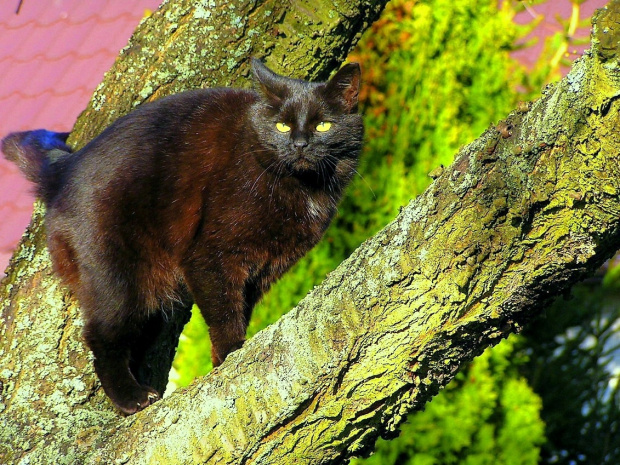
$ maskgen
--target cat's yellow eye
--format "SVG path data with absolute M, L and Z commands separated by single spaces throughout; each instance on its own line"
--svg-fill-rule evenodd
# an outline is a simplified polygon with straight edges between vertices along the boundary
M 283 123 L 279 122 L 277 123 L 276 124 L 276 128 L 278 131 L 282 133 L 286 133 L 290 131 L 291 129 L 291 127 Z
M 332 125 L 330 122 L 321 122 L 316 126 L 316 130 L 319 132 L 325 132 L 329 131 Z

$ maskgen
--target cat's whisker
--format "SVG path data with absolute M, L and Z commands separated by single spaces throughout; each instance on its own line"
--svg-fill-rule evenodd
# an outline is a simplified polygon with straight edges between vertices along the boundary
M 249 190 L 250 193 L 254 193 L 254 189 L 257 185 L 261 177 L 271 168 L 276 164 L 279 163 L 279 159 L 272 160 L 270 163 L 261 173 L 256 179 L 252 185 Z M 245 161 L 244 158 L 249 155 L 253 155 L 259 153 L 264 153 L 262 152 L 269 153 L 273 151 L 269 149 L 259 149 L 248 152 L 244 153 L 242 158 L 239 159 Z
M 323 159 L 327 165 L 328 164 L 334 171 L 335 173 L 337 166 L 337 164 L 335 160 L 328 156 L 323 158 Z M 337 183 L 333 176 L 328 179 L 330 180 L 329 181 L 328 188 L 331 194 L 334 195 L 336 194 L 334 190 L 334 188 Z M 329 198 L 333 200 L 331 197 Z
M 251 192 L 249 193 L 254 193 L 254 190 L 262 176 L 273 166 L 278 163 L 279 159 L 275 159 L 277 160 L 271 162 L 261 173 L 256 179 L 249 190 Z
M 374 191 L 371 186 L 362 174 L 355 168 L 355 164 L 352 162 L 348 162 L 349 168 L 352 172 L 358 176 L 364 183 L 373 196 L 373 199 L 377 200 L 376 199 L 377 197 Z M 337 165 L 335 160 L 331 157 L 326 157 L 325 160 L 330 163 L 331 163 L 335 170 Z
M 285 161 L 279 158 L 277 159 L 276 168 L 276 175 L 271 187 L 271 192 L 269 196 L 269 202 L 268 206 L 270 209 L 271 205 L 271 202 L 274 196 L 274 190 L 277 184 L 278 184 L 281 177 L 281 174 L 283 174 L 285 167 Z
M 359 176 L 370 191 L 372 193 L 374 201 L 375 199 L 376 201 L 377 197 L 374 191 L 370 185 L 364 177 L 354 168 L 352 168 L 353 172 Z

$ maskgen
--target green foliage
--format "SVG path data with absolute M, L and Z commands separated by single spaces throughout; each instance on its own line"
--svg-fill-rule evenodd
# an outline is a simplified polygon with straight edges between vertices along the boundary
M 539 447 L 543 440 L 544 423 L 539 419 L 540 400 L 518 374 L 517 367 L 525 359 L 518 359 L 518 352 L 514 349 L 519 343 L 519 336 L 512 336 L 501 344 L 474 360 L 465 371 L 461 371 L 445 390 L 428 403 L 425 411 L 410 416 L 406 424 L 402 425 L 400 437 L 394 441 L 378 441 L 374 455 L 367 459 L 352 461 L 357 464 L 378 465 L 419 465 L 446 464 L 496 465 L 500 464 L 521 465 L 537 463 Z
M 211 348 L 207 326 L 199 311 L 198 307 L 194 305 L 192 309 L 192 316 L 190 321 L 185 327 L 181 336 L 174 363 L 170 381 L 177 386 L 187 386 L 197 377 L 205 375 L 212 369 L 211 354 Z
M 510 83 L 519 78 L 516 67 L 508 54 L 516 38 L 516 28 L 512 23 L 513 10 L 508 5 L 498 11 L 494 1 L 438 0 L 415 3 L 400 0 L 390 3 L 382 17 L 373 27 L 373 34 L 366 37 L 357 52 L 364 66 L 366 78 L 367 149 L 360 169 L 378 180 L 371 183 L 380 194 L 378 207 L 387 211 L 382 217 L 393 217 L 395 206 L 408 202 L 412 196 L 421 192 L 429 182 L 427 173 L 440 164 L 448 164 L 459 146 L 476 138 L 487 126 L 506 114 L 516 104 L 516 94 Z M 370 198 L 362 204 L 369 210 L 375 211 L 377 204 Z
M 533 388 L 543 399 L 542 419 L 547 423 L 547 442 L 543 447 L 541 456 L 544 463 L 565 464 L 620 464 L 620 281 L 617 267 L 610 269 L 601 284 L 596 278 L 573 288 L 569 302 L 561 298 L 546 310 L 545 314 L 526 329 L 523 350 L 528 354 L 529 360 L 522 371 Z

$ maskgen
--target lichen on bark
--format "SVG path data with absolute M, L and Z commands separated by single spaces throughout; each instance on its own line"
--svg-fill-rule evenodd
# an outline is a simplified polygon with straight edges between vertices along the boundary
M 2 392 L 1 442 L 0 453 L 14 461 L 74 463 L 334 463 L 368 449 L 378 435 L 392 435 L 408 411 L 422 407 L 471 358 L 520 327 L 552 297 L 597 268 L 620 244 L 620 137 L 617 130 L 620 121 L 620 70 L 617 53 L 620 1 L 615 0 L 597 17 L 592 48 L 562 82 L 547 89 L 532 107 L 511 113 L 505 120 L 462 149 L 453 165 L 437 174 L 430 188 L 401 211 L 397 218 L 373 238 L 367 241 L 295 308 L 275 324 L 256 335 L 212 373 L 132 417 L 120 419 L 107 408 L 89 364 L 85 362 L 83 348 L 70 348 L 80 344 L 75 304 L 50 275 L 37 220 L 14 261 L 2 309 L 0 360 L 12 360 L 13 372 Z M 283 64 L 291 50 L 275 47 L 269 51 Z M 49 300 L 49 315 L 36 314 L 37 299 Z M 48 325 L 45 334 L 36 334 L 32 321 Z M 304 71 L 319 73 L 311 56 Z M 31 374 L 39 376 L 40 392 L 32 388 Z M 287 27 L 296 30 L 304 25 L 292 20 Z M 14 351 L 25 342 L 33 346 Z
M 295 65 L 297 77 L 327 76 L 342 60 L 365 27 L 378 16 L 386 1 L 365 1 L 349 5 L 343 1 L 298 2 L 293 5 L 283 0 L 225 2 L 209 0 L 198 1 L 178 0 L 165 2 L 155 14 L 144 20 L 95 93 L 88 107 L 78 119 L 69 142 L 78 149 L 115 119 L 127 113 L 141 102 L 191 88 L 206 86 L 247 85 L 250 55 L 266 59 L 272 67 Z M 120 419 L 103 394 L 93 370 L 89 352 L 82 342 L 78 305 L 53 276 L 46 248 L 42 205 L 37 203 L 32 222 L 11 262 L 7 276 L 2 283 L 0 342 L 0 462 L 16 462 L 21 459 L 36 463 L 76 463 L 76 457 L 84 457 L 94 442 L 102 440 Z M 178 308 L 161 345 L 151 359 L 155 376 L 154 385 L 164 386 L 180 329 L 187 317 L 187 308 Z M 303 38 L 316 35 L 311 45 Z M 322 15 L 328 15 L 330 22 L 322 20 Z M 320 52 L 307 50 L 320 46 Z

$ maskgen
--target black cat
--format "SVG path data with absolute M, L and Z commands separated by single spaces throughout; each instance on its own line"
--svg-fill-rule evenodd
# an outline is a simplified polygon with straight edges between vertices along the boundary
M 55 270 L 77 297 L 84 312 L 86 340 L 95 357 L 95 368 L 106 394 L 127 415 L 142 409 L 160 397 L 153 388 L 138 383 L 130 368 L 158 334 L 160 314 L 176 299 L 184 299 L 189 293 L 199 307 L 209 327 L 214 365 L 220 365 L 230 352 L 242 346 L 252 309 L 268 286 L 318 242 L 330 222 L 343 191 L 355 171 L 363 137 L 362 118 L 357 112 L 360 69 L 358 64 L 347 64 L 327 83 L 313 83 L 279 76 L 255 59 L 252 64 L 258 91 L 226 88 L 189 91 L 146 104 L 118 120 L 76 154 L 65 145 L 66 135 L 42 130 L 11 134 L 2 141 L 2 150 L 38 187 L 38 194 L 47 205 L 46 222 L 49 248 Z

